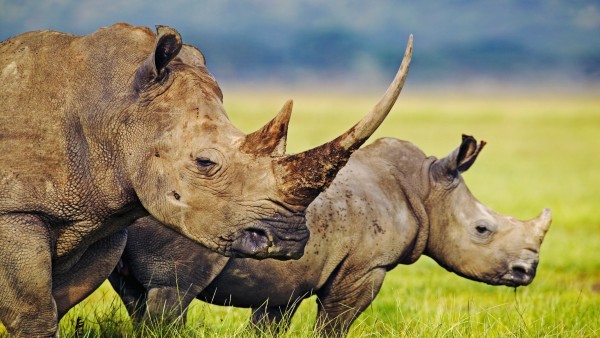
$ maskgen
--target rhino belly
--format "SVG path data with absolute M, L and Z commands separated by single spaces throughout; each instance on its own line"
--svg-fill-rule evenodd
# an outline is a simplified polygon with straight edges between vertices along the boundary
M 257 308 L 268 302 L 269 306 L 283 306 L 291 302 L 308 297 L 316 290 L 316 279 L 306 272 L 301 261 L 288 261 L 284 262 L 271 260 L 256 261 L 251 259 L 231 259 L 220 275 L 199 295 L 198 299 L 217 305 Z

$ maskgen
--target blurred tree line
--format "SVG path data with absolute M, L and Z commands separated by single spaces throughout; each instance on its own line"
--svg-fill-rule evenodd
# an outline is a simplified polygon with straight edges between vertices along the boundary
M 20 1 L 0 0 L 0 40 L 24 31 L 38 29 L 53 29 L 78 34 L 87 34 L 101 27 L 120 21 L 141 25 L 168 24 L 179 30 L 186 42 L 196 45 L 205 53 L 211 70 L 219 78 L 242 80 L 256 78 L 278 81 L 294 81 L 309 78 L 361 77 L 393 74 L 401 59 L 407 37 L 412 32 L 415 37 L 415 55 L 411 80 L 464 79 L 486 77 L 503 80 L 519 79 L 523 81 L 542 82 L 552 79 L 567 79 L 573 81 L 600 82 L 600 3 L 596 0 L 508 0 L 474 1 L 459 0 L 439 1 L 430 0 L 416 1 L 301 0 L 292 2 L 272 0 L 237 1 L 233 0 L 173 0 L 166 2 L 108 0 L 104 1 L 86 0 Z

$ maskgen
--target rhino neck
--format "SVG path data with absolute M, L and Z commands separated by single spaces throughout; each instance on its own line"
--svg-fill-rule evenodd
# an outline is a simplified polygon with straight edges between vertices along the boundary
M 426 175 L 406 175 L 406 171 L 398 170 L 395 176 L 399 186 L 403 193 L 408 208 L 417 225 L 416 233 L 412 243 L 412 247 L 407 250 L 398 263 L 407 265 L 416 262 L 426 249 L 429 236 L 430 225 L 428 216 L 425 205 L 425 197 L 428 193 L 428 184 Z M 419 171 L 424 174 L 428 172 L 430 164 L 434 161 L 427 159 L 420 168 L 415 168 L 415 171 Z M 402 163 L 396 168 L 403 168 Z M 409 163 L 406 167 L 410 167 Z
M 393 180 L 381 189 L 386 190 L 390 189 L 395 192 L 389 196 L 393 201 L 395 213 L 407 213 L 407 219 L 396 224 L 397 230 L 395 236 L 401 236 L 405 244 L 400 250 L 400 255 L 394 264 L 412 264 L 423 254 L 426 248 L 429 235 L 429 218 L 425 204 L 426 198 L 429 193 L 429 168 L 433 160 L 428 158 L 419 148 L 409 142 L 391 138 L 383 138 L 374 142 L 371 146 L 365 147 L 365 151 L 369 149 L 370 156 L 382 159 L 386 164 L 387 170 L 379 171 L 380 175 L 391 176 Z M 392 245 L 397 246 L 400 241 L 392 239 Z

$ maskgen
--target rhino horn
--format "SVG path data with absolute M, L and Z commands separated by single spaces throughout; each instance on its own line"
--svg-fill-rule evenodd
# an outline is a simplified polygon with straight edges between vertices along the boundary
M 356 150 L 370 137 L 383 121 L 393 106 L 402 89 L 408 73 L 413 49 L 413 39 L 412 34 L 409 38 L 403 60 L 395 77 L 382 98 L 365 117 L 342 135 L 327 143 L 307 151 L 293 155 L 286 156 L 276 161 L 275 168 L 277 172 L 276 176 L 280 179 L 281 188 L 291 199 L 290 204 L 307 205 L 322 191 L 327 188 L 338 172 L 346 163 L 352 153 Z
M 545 208 L 538 216 L 531 220 L 527 222 L 529 224 L 534 227 L 541 244 L 550 226 L 552 221 L 552 215 L 550 209 Z
M 293 104 L 293 100 L 288 100 L 277 115 L 277 116 L 264 126 L 258 130 L 246 136 L 246 138 L 242 147 L 242 150 L 249 152 L 266 155 L 270 154 L 275 157 L 279 157 L 285 154 L 288 127 L 291 115 Z

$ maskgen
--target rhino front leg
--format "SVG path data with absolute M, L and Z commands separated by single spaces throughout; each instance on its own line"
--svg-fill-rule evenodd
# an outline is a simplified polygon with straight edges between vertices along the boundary
M 254 326 L 259 332 L 276 335 L 281 332 L 285 332 L 289 327 L 292 318 L 298 307 L 298 306 L 302 299 L 298 299 L 293 302 L 285 306 L 263 306 L 256 309 L 252 308 L 252 317 L 251 319 Z
M 384 268 L 377 268 L 364 273 L 355 270 L 346 274 L 342 267 L 338 272 L 336 276 L 331 280 L 317 293 L 318 301 L 318 308 L 317 319 L 315 325 L 316 331 L 327 337 L 331 337 L 335 336 L 342 337 L 346 335 L 354 320 L 368 307 L 379 291 L 383 282 L 386 271 Z
M 51 274 L 51 239 L 47 225 L 36 216 L 25 214 L 11 214 L 0 216 L 0 237 L 2 241 L 0 248 L 0 288 L 1 292 L 0 303 L 0 319 L 12 337 L 56 337 L 58 324 L 56 305 L 51 292 L 52 279 Z
M 57 305 L 58 315 L 59 321 L 68 310 L 81 301 L 95 290 L 105 281 L 117 264 L 125 246 L 127 238 L 127 230 L 125 229 L 106 237 L 92 244 L 88 248 L 75 265 L 66 272 L 59 275 L 55 275 L 53 279 L 53 295 Z

